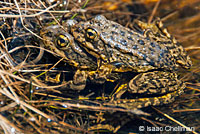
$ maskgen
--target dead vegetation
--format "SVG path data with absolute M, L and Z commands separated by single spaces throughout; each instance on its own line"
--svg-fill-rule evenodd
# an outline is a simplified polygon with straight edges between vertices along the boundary
M 5 0 L 0 2 L 0 35 L 1 39 L 0 44 L 0 124 L 0 132 L 8 134 L 33 133 L 39 133 L 43 134 L 50 133 L 83 133 L 118 132 L 131 133 L 138 132 L 138 126 L 172 126 L 195 127 L 194 133 L 200 132 L 200 117 L 195 116 L 200 113 L 200 67 L 200 24 L 200 0 L 192 0 L 189 2 L 186 0 L 175 1 L 171 0 L 124 0 L 117 1 L 113 0 L 108 1 L 104 0 L 95 1 L 93 0 L 71 0 L 67 1 L 33 0 Z M 100 104 L 104 97 L 104 93 L 97 93 L 101 95 L 99 100 L 96 98 L 92 100 L 87 98 L 97 92 L 84 92 L 83 95 L 73 91 L 56 90 L 63 86 L 61 82 L 54 80 L 50 82 L 45 81 L 46 76 L 52 75 L 54 77 L 58 73 L 71 75 L 73 69 L 66 65 L 62 58 L 59 59 L 54 57 L 57 54 L 45 49 L 40 45 L 40 41 L 44 40 L 40 35 L 40 30 L 48 25 L 60 24 L 67 19 L 76 17 L 85 20 L 92 17 L 97 14 L 103 14 L 108 18 L 132 29 L 134 24 L 134 19 L 139 19 L 150 23 L 155 17 L 160 17 L 173 36 L 177 38 L 182 44 L 188 52 L 193 62 L 193 67 L 187 72 L 180 73 L 182 79 L 187 82 L 187 87 L 184 94 L 172 104 L 155 108 L 129 110 L 117 107 L 105 107 Z M 172 116 L 179 121 L 178 123 L 168 116 Z M 166 115 L 156 111 L 161 111 L 168 114 L 166 119 Z M 89 89 L 96 87 L 92 86 Z

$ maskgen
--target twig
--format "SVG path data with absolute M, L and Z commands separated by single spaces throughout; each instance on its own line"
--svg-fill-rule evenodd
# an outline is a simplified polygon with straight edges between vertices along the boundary
M 152 107 L 152 108 L 167 118 L 171 120 L 179 125 L 183 127 L 194 134 L 198 134 L 198 133 L 192 130 L 191 129 L 180 122 L 176 120 L 168 115 L 162 112 L 154 107 Z
M 158 0 L 150 16 L 148 20 L 148 24 L 150 24 L 156 12 L 159 5 L 161 1 L 162 0 Z

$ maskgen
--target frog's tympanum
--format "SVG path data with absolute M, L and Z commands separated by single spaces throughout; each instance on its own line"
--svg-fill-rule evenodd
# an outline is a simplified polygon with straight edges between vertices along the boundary
M 145 107 L 151 105 L 157 105 L 166 104 L 173 101 L 176 96 L 180 95 L 185 87 L 185 84 L 180 80 L 178 78 L 176 71 L 180 66 L 187 69 L 192 65 L 189 57 L 184 50 L 162 25 L 159 19 L 150 24 L 139 21 L 137 22 L 141 29 L 140 31 L 132 30 L 128 29 L 117 23 L 106 19 L 104 16 L 99 15 L 88 21 L 82 22 L 84 21 L 78 22 L 71 20 L 67 21 L 69 34 L 61 30 L 53 32 L 59 34 L 55 40 L 51 47 L 56 51 L 63 54 L 67 59 L 68 63 L 77 68 L 76 78 L 70 83 L 78 85 L 82 85 L 88 77 L 92 80 L 98 83 L 102 83 L 108 80 L 111 74 L 121 74 L 128 75 L 132 77 L 128 82 L 120 85 L 111 98 L 109 102 L 104 103 L 104 105 L 112 105 L 119 106 L 130 109 Z M 125 92 L 133 95 L 131 97 L 122 97 Z M 70 37 L 68 45 L 65 45 L 64 40 Z M 83 89 L 85 86 L 75 86 L 75 88 Z M 79 74 L 84 74 L 84 77 L 79 78 Z M 53 46 L 58 45 L 59 47 Z

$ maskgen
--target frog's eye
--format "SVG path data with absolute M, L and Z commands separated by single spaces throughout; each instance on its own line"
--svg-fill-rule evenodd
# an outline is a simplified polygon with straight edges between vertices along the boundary
M 57 41 L 57 45 L 60 47 L 67 47 L 70 43 L 70 41 L 68 37 L 64 35 L 62 35 L 62 34 L 58 36 Z
M 88 28 L 86 31 L 86 36 L 88 39 L 95 40 L 95 39 L 97 36 L 98 35 L 96 30 L 92 29 L 93 28 Z

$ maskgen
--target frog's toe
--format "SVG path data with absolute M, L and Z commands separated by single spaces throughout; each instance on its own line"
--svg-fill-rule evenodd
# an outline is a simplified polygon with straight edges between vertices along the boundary
M 71 81 L 66 82 L 65 87 L 69 89 L 76 90 L 83 90 L 84 89 L 86 85 L 86 81 L 88 76 L 87 72 L 83 71 L 77 70 L 73 78 L 73 80 L 69 80 Z

